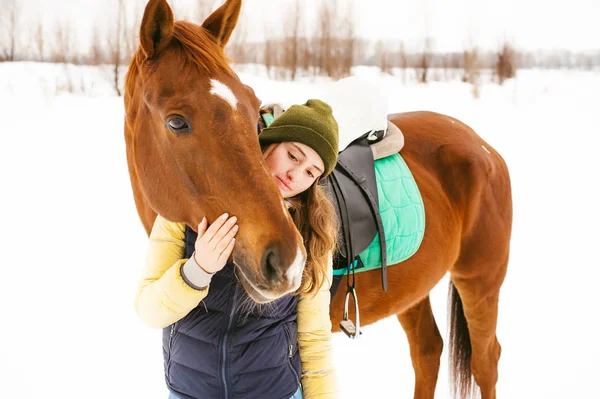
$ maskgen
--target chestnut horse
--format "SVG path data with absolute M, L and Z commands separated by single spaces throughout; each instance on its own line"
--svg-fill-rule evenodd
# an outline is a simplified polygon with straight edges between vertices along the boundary
M 243 285 L 251 298 L 258 302 L 268 302 L 293 289 L 305 259 L 305 249 L 262 159 L 256 133 L 259 102 L 252 89 L 242 83 L 228 65 L 223 49 L 236 25 L 242 0 L 228 0 L 199 26 L 182 20 L 175 23 L 166 0 L 150 0 L 145 11 L 140 32 L 140 44 L 128 71 L 125 90 L 125 132 L 128 166 L 136 206 L 146 232 L 150 232 L 157 213 L 168 219 L 195 227 L 205 214 L 210 222 L 225 211 L 237 216 L 240 229 L 233 257 Z M 421 191 L 427 218 L 424 239 L 417 253 L 400 265 L 390 265 L 388 272 L 388 292 L 382 292 L 379 270 L 356 274 L 356 289 L 360 302 L 361 322 L 365 325 L 395 314 L 407 334 L 415 376 L 414 398 L 434 398 L 443 343 L 432 312 L 429 292 L 446 273 L 450 271 L 450 355 L 455 394 L 462 398 L 473 393 L 477 384 L 483 399 L 494 399 L 500 348 L 496 335 L 499 291 L 507 269 L 512 219 L 511 187 L 507 167 L 499 154 L 466 125 L 450 117 L 428 111 L 389 115 L 389 120 L 400 128 L 405 136 L 403 155 Z M 343 307 L 344 291 L 333 298 L 331 317 L 334 331 L 338 331 Z

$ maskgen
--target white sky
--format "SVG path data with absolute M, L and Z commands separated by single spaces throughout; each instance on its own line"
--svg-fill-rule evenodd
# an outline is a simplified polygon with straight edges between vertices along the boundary
M 462 50 L 471 38 L 473 43 L 485 48 L 497 48 L 505 36 L 520 49 L 556 49 L 587 50 L 600 48 L 600 25 L 596 22 L 600 13 L 600 2 L 596 0 L 429 0 L 354 0 L 359 36 L 372 39 L 391 39 L 404 40 L 409 48 L 423 42 L 423 38 L 426 31 L 434 38 L 434 45 L 436 50 Z M 87 38 L 90 27 L 96 24 L 106 24 L 106 20 L 111 14 L 117 0 L 16 0 L 25 4 L 23 27 L 29 28 L 34 20 L 42 14 L 46 21 L 68 20 L 74 24 L 80 38 Z M 258 40 L 264 37 L 265 25 L 269 25 L 272 31 L 280 31 L 287 7 L 294 0 L 244 0 L 243 13 L 247 22 L 249 39 Z M 300 0 L 304 10 L 313 18 L 320 0 Z M 176 6 L 182 10 L 196 4 L 196 0 L 175 0 Z M 126 0 L 133 11 L 136 1 L 143 7 L 145 0 Z M 340 5 L 347 6 L 351 0 L 337 0 Z

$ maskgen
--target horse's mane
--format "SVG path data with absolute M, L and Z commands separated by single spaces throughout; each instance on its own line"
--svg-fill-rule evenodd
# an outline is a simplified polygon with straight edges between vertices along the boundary
M 224 53 L 223 48 L 216 43 L 202 27 L 186 21 L 178 21 L 174 23 L 173 35 L 173 39 L 175 46 L 183 57 L 184 62 L 187 66 L 191 65 L 202 71 L 206 71 L 211 73 L 224 72 L 232 75 L 234 74 L 229 64 L 229 60 Z M 131 89 L 139 72 L 139 67 L 145 59 L 145 55 L 143 50 L 140 45 L 131 61 L 125 81 L 126 92 Z M 182 72 L 184 72 L 186 68 L 182 68 Z

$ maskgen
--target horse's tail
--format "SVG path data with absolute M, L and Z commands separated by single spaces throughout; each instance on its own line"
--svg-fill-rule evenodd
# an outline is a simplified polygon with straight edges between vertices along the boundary
M 448 298 L 449 316 L 449 366 L 450 378 L 454 397 L 463 399 L 473 396 L 475 386 L 471 371 L 471 358 L 472 350 L 469 331 L 464 313 L 462 301 L 456 288 L 451 280 L 449 286 Z

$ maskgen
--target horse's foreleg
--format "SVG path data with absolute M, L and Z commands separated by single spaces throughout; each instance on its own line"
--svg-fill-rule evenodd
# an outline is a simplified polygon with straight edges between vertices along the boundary
M 440 359 L 443 347 L 443 342 L 433 315 L 429 295 L 413 307 L 402 313 L 397 316 L 407 336 L 410 347 L 410 352 L 415 375 L 415 384 L 414 399 L 432 399 L 434 396 L 440 364 Z

